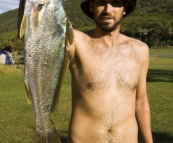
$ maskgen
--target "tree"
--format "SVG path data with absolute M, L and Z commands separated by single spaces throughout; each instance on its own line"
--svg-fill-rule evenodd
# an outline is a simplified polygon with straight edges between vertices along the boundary
M 148 35 L 148 29 L 146 28 L 143 29 L 143 34 L 145 38 L 145 44 L 147 42 L 146 39 L 146 35 Z

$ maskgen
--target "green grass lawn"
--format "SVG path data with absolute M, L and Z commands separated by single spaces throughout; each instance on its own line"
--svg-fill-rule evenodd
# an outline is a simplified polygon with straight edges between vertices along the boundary
M 168 49 L 161 48 L 157 49 L 151 48 L 150 51 L 151 56 L 153 53 L 154 55 L 157 54 L 155 55 L 160 54 L 173 54 L 173 48 L 166 48 Z
M 166 82 L 157 82 L 153 81 L 148 83 L 148 91 L 151 109 L 152 121 L 152 129 L 155 143 L 173 143 L 173 109 L 173 103 L 172 105 L 173 99 L 172 95 L 173 97 L 172 83 Z
M 173 143 L 173 58 L 160 58 L 156 59 L 150 59 L 150 64 L 147 79 L 148 94 L 151 108 L 152 122 L 152 127 L 153 135 L 155 143 Z M 167 49 L 169 50 L 161 49 L 152 49 L 150 53 L 157 54 L 173 54 L 173 49 Z
M 0 143 L 35 143 L 35 127 L 34 112 L 32 104 L 28 104 L 26 99 L 23 78 L 23 67 L 15 69 L 15 65 L 10 66 L 6 66 L 0 65 L 0 128 Z M 151 108 L 152 122 L 152 127 L 153 135 L 155 143 L 173 143 L 173 59 L 168 59 L 151 59 L 147 80 L 148 94 Z M 68 124 L 70 116 L 71 104 L 71 99 L 70 80 L 70 76 L 69 71 L 65 77 L 63 84 L 60 100 L 59 110 L 57 114 L 53 118 L 57 130 L 60 135 L 63 142 L 67 141 L 66 140 Z M 162 49 L 160 53 L 157 49 L 152 49 L 152 53 L 160 54 L 164 52 L 166 55 L 167 51 Z

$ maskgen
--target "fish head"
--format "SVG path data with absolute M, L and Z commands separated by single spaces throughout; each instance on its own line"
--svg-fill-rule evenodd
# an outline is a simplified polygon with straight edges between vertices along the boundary
M 38 25 L 39 21 L 46 19 L 46 15 L 49 13 L 52 13 L 50 17 L 54 17 L 57 18 L 58 16 L 61 17 L 65 17 L 64 12 L 58 12 L 60 8 L 61 10 L 63 6 L 63 0 L 20 0 L 19 10 L 18 17 L 18 34 L 19 38 L 22 38 L 25 32 L 26 27 L 29 27 L 25 24 L 27 23 L 29 24 L 32 30 L 32 33 L 35 34 L 38 28 Z

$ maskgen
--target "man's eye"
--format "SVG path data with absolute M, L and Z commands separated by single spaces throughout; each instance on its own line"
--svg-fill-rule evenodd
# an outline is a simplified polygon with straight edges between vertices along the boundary
M 99 0 L 98 3 L 105 3 L 105 1 L 103 0 Z
M 117 6 L 122 6 L 124 4 L 120 1 L 114 0 L 116 1 L 112 1 L 111 4 L 111 5 L 116 7 Z

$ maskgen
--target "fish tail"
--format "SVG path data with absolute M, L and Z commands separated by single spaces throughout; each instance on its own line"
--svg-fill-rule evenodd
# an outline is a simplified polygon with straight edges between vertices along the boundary
M 46 136 L 41 134 L 37 132 L 36 139 L 36 143 L 61 143 L 60 139 L 56 131 L 57 130 L 53 130 L 55 131 L 47 135 Z

